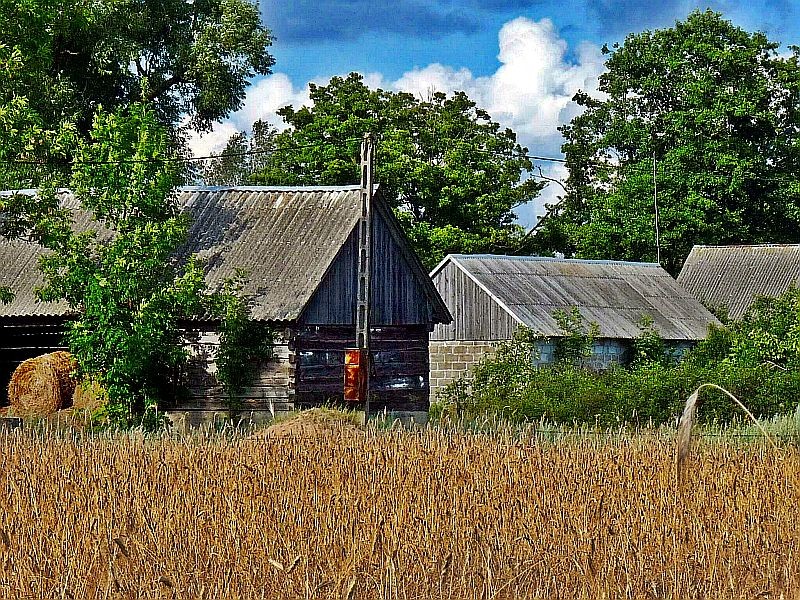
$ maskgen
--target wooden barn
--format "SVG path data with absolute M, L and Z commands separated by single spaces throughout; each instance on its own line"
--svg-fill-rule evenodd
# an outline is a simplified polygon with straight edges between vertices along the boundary
M 601 368 L 627 361 L 632 340 L 641 334 L 640 321 L 645 314 L 652 318 L 655 329 L 677 352 L 706 337 L 709 324 L 718 322 L 714 316 L 686 291 L 658 264 L 610 261 L 485 255 L 448 255 L 430 274 L 453 317 L 453 322 L 436 325 L 431 337 L 431 386 L 434 393 L 451 381 L 463 375 L 500 341 L 509 340 L 521 325 L 553 340 L 564 335 L 553 315 L 554 311 L 577 307 L 586 323 L 596 322 L 601 330 L 586 366 Z M 544 365 L 554 359 L 554 343 L 542 341 L 537 362 Z
M 240 269 L 246 273 L 245 293 L 252 299 L 252 318 L 269 324 L 278 333 L 274 346 L 274 358 L 261 365 L 257 382 L 240 398 L 241 416 L 258 419 L 295 409 L 342 402 L 344 349 L 355 345 L 358 223 L 361 216 L 360 186 L 338 187 L 255 187 L 183 188 L 179 200 L 193 220 L 185 253 L 196 253 L 206 261 L 207 281 L 212 289 Z M 450 314 L 377 188 L 373 205 L 371 303 L 371 413 L 387 412 L 424 421 L 429 407 L 429 334 L 437 324 L 450 322 Z M 61 334 L 68 315 L 66 305 L 39 303 L 32 290 L 42 282 L 36 261 L 41 249 L 25 242 L 0 242 L 0 284 L 10 286 L 16 294 L 14 301 L 0 307 L 0 357 L 4 390 L 11 369 L 23 359 L 62 347 Z M 215 377 L 214 353 L 218 340 L 215 322 L 189 322 L 186 329 L 192 360 L 187 378 L 190 399 L 161 407 L 175 420 L 195 424 L 227 411 L 227 400 Z M 87 216 L 78 212 L 76 200 L 65 192 L 62 203 L 73 210 L 79 227 L 88 227 Z
M 731 318 L 738 319 L 743 315 L 757 296 L 778 296 L 800 281 L 800 244 L 762 244 L 758 245 L 710 246 L 695 245 L 689 254 L 677 279 L 683 287 L 708 306 L 725 309 Z

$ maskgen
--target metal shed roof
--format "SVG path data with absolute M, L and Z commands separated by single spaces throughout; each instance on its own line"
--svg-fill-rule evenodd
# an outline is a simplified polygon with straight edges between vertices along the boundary
M 696 245 L 690 252 L 677 279 L 679 283 L 697 298 L 712 306 L 727 307 L 730 317 L 739 318 L 744 314 L 757 296 L 778 296 L 800 280 L 800 245 L 760 245 L 704 246 Z
M 180 254 L 197 253 L 206 263 L 207 283 L 213 288 L 243 268 L 247 277 L 244 292 L 254 297 L 253 318 L 270 321 L 292 321 L 299 316 L 358 222 L 360 215 L 360 188 L 356 186 L 317 187 L 187 187 L 180 190 L 179 202 L 192 216 L 188 243 Z M 41 303 L 32 290 L 43 282 L 36 262 L 42 251 L 39 246 L 18 241 L 2 241 L 0 245 L 0 283 L 11 287 L 17 296 L 11 304 L 0 306 L 0 316 L 59 316 L 68 313 L 64 303 Z M 67 192 L 61 192 L 65 207 L 72 209 L 78 229 L 98 228 L 87 213 L 78 210 L 78 202 Z M 444 305 L 420 265 L 410 264 L 412 270 L 418 270 L 425 289 L 437 309 Z M 376 207 L 389 219 L 391 211 L 378 206 L 380 200 L 376 198 Z
M 452 261 L 518 322 L 544 335 L 557 337 L 564 335 L 553 316 L 555 310 L 577 307 L 587 322 L 597 322 L 601 336 L 606 338 L 633 339 L 642 332 L 637 324 L 644 314 L 652 316 L 655 328 L 665 340 L 696 340 L 705 338 L 709 324 L 719 322 L 693 296 L 686 291 L 658 264 L 609 261 L 487 255 L 450 255 L 430 274 L 434 279 L 448 261 Z

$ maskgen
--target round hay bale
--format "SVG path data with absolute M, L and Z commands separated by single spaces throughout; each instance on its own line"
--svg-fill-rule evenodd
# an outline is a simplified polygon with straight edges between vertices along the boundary
M 48 355 L 58 378 L 60 391 L 60 401 L 59 410 L 71 407 L 76 386 L 76 380 L 72 377 L 72 373 L 77 369 L 77 364 L 69 352 L 59 351 Z
M 60 351 L 29 359 L 20 364 L 14 372 L 8 387 L 8 396 L 11 407 L 15 414 L 45 416 L 71 405 L 75 382 L 70 376 L 76 365 L 68 352 Z
M 93 380 L 87 379 L 76 385 L 72 399 L 72 408 L 76 410 L 81 410 L 93 412 L 102 407 L 106 402 L 107 398 L 105 389 L 97 382 Z

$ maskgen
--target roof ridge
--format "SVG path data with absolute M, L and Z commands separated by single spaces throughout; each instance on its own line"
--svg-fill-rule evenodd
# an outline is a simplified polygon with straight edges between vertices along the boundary
M 523 256 L 507 255 L 485 254 L 450 254 L 445 258 L 451 258 L 459 260 L 481 259 L 538 262 L 560 262 L 574 264 L 594 264 L 617 265 L 635 266 L 656 267 L 661 267 L 660 263 L 652 262 L 626 261 L 609 259 L 589 259 L 567 258 L 527 255 Z
M 707 248 L 720 249 L 743 248 L 777 248 L 781 247 L 800 248 L 800 244 L 796 243 L 763 243 L 761 244 L 739 244 L 717 245 L 711 245 L 697 244 L 692 247 L 694 248 Z

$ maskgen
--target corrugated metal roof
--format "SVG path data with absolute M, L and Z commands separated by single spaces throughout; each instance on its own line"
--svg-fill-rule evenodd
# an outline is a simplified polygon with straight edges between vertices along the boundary
M 641 332 L 637 324 L 643 315 L 650 315 L 659 334 L 667 340 L 702 340 L 707 334 L 708 325 L 718 321 L 693 296 L 686 291 L 658 264 L 608 261 L 486 255 L 449 255 L 431 274 L 433 278 L 448 261 L 452 261 L 520 322 L 544 335 L 553 336 L 564 335 L 553 317 L 554 310 L 578 307 L 586 321 L 598 323 L 602 337 L 628 339 L 638 336 Z
M 355 227 L 360 216 L 360 188 L 356 186 L 329 187 L 329 186 L 299 188 L 283 187 L 190 187 L 181 189 L 180 202 L 192 216 L 188 243 L 180 254 L 196 253 L 207 262 L 207 283 L 214 288 L 241 268 L 246 272 L 247 280 L 244 291 L 254 297 L 253 316 L 260 320 L 287 321 L 296 319 L 322 280 L 331 264 Z M 36 262 L 42 250 L 37 246 L 17 241 L 0 243 L 0 284 L 10 286 L 16 294 L 15 300 L 9 305 L 0 305 L 0 316 L 53 316 L 67 314 L 67 305 L 38 302 L 32 289 L 43 283 Z M 77 201 L 66 191 L 62 196 L 66 206 L 74 211 L 77 229 L 98 228 L 84 212 L 77 210 Z M 420 269 L 429 291 L 438 300 L 436 291 Z
M 744 314 L 757 296 L 778 296 L 800 280 L 800 245 L 737 245 L 733 246 L 694 246 L 677 278 L 679 283 L 697 298 L 712 306 L 727 307 L 730 317 L 739 318 Z

